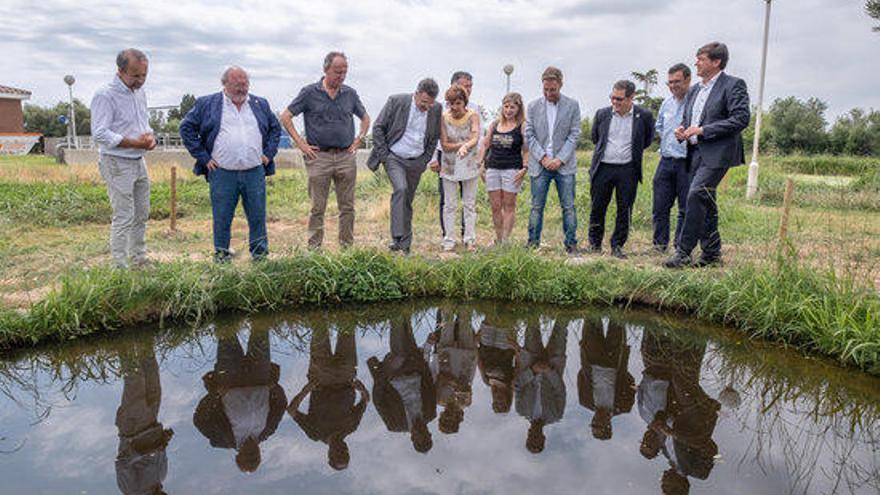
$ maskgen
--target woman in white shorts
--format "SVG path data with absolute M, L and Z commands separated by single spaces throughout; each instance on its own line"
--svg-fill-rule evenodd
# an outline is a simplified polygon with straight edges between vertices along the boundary
M 481 164 L 481 172 L 490 201 L 497 245 L 510 238 L 515 220 L 516 200 L 526 173 L 528 161 L 528 148 L 523 138 L 525 122 L 525 112 L 521 96 L 517 93 L 509 93 L 503 98 L 501 116 L 490 125 L 487 138 L 483 143 L 479 160 Z

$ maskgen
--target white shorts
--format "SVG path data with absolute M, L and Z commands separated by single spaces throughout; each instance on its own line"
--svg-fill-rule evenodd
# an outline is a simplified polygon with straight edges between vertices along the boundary
M 522 181 L 518 184 L 513 181 L 520 169 L 494 169 L 490 168 L 486 170 L 486 190 L 490 192 L 500 190 L 510 193 L 519 193 L 522 185 Z

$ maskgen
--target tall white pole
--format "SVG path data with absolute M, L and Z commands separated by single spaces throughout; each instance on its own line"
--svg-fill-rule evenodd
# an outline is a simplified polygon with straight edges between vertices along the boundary
M 769 27 L 769 21 L 770 17 L 772 0 L 764 0 L 766 4 L 763 35 L 763 41 L 762 56 L 756 120 L 753 144 L 753 149 L 751 162 L 749 168 L 746 195 L 746 199 L 751 199 L 755 196 L 758 186 L 758 177 L 759 169 L 758 158 L 760 139 L 760 134 L 763 112 L 763 99 L 765 82 Z
M 78 149 L 78 143 L 76 131 L 76 124 L 74 103 L 73 99 L 72 90 L 72 85 L 69 85 L 69 96 L 70 108 L 71 128 L 73 140 L 73 147 Z

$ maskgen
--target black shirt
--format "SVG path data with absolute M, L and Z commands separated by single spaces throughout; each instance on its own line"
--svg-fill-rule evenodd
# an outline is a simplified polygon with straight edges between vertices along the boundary
M 496 128 L 492 134 L 489 155 L 486 167 L 492 169 L 518 169 L 523 167 L 522 149 L 523 145 L 523 136 L 519 125 L 510 131 L 506 132 L 500 132 Z
M 305 86 L 294 100 L 289 104 L 288 109 L 294 116 L 302 113 L 304 117 L 306 140 L 309 144 L 325 148 L 348 148 L 354 140 L 355 133 L 352 115 L 362 118 L 366 114 L 366 110 L 355 90 L 343 84 L 339 89 L 335 98 L 331 98 L 323 88 L 323 78 L 316 83 Z

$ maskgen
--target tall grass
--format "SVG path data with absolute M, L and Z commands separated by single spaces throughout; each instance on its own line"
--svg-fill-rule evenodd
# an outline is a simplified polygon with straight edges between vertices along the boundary
M 151 321 L 175 320 L 198 323 L 221 311 L 254 311 L 306 304 L 362 303 L 426 296 L 517 301 L 569 305 L 644 305 L 660 310 L 690 313 L 708 321 L 736 327 L 751 337 L 792 345 L 809 353 L 825 355 L 875 374 L 880 374 L 880 297 L 874 292 L 862 289 L 851 280 L 800 267 L 788 257 L 781 257 L 775 265 L 748 266 L 723 272 L 715 270 L 663 271 L 604 261 L 577 265 L 516 249 L 491 251 L 446 261 L 430 261 L 417 257 L 403 258 L 367 250 L 353 250 L 339 254 L 301 254 L 254 264 L 245 268 L 198 263 L 165 264 L 146 271 L 123 271 L 100 268 L 71 273 L 63 278 L 62 286 L 24 313 L 0 312 L 0 348 L 20 347 L 46 341 L 61 341 Z

